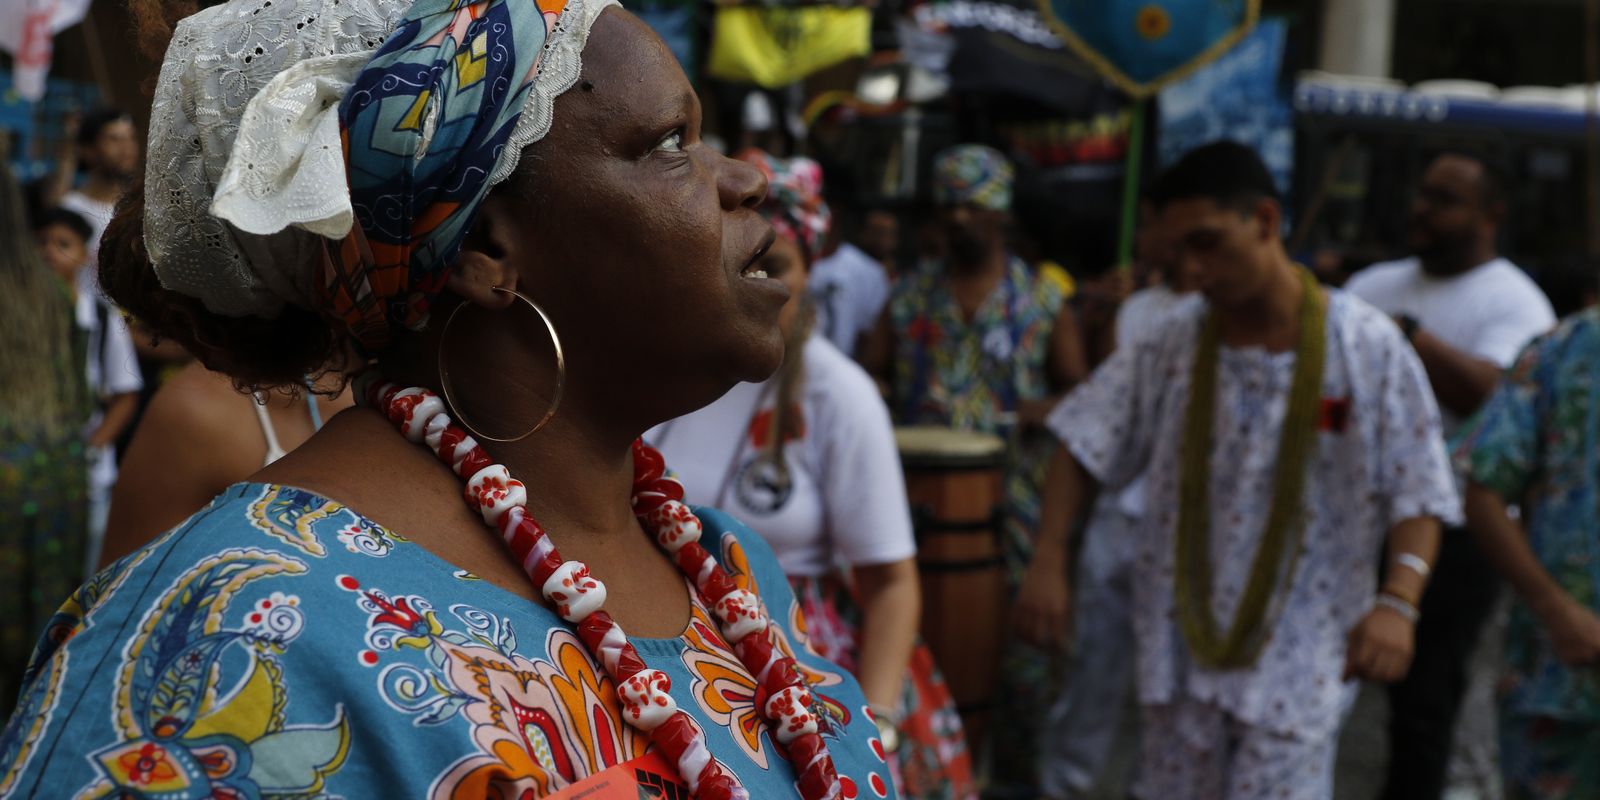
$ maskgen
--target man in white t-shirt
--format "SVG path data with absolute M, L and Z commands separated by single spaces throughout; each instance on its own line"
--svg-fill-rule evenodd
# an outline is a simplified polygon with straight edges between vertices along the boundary
M 1505 212 L 1503 179 L 1488 162 L 1467 154 L 1448 153 L 1437 157 L 1425 171 L 1412 203 L 1408 240 L 1413 257 L 1368 267 L 1350 280 L 1345 288 L 1395 318 L 1425 366 L 1449 436 L 1483 404 L 1525 343 L 1556 324 L 1549 300 L 1526 274 L 1496 251 L 1497 230 Z M 1423 601 L 1414 662 L 1406 680 L 1391 686 L 1390 767 L 1385 799 L 1432 800 L 1443 793 L 1455 724 L 1468 680 L 1467 665 L 1479 633 L 1499 594 L 1498 576 L 1463 530 L 1447 532 L 1431 586 Z
M 816 305 L 817 329 L 845 354 L 854 358 L 861 335 L 872 329 L 889 297 L 892 262 L 898 239 L 898 220 L 890 211 L 875 210 L 867 213 L 856 243 L 844 242 L 834 252 L 812 265 L 808 288 Z
M 81 125 L 78 136 L 78 154 L 87 170 L 87 178 L 82 187 L 67 193 L 59 205 L 80 215 L 92 226 L 88 263 L 92 278 L 97 269 L 99 241 L 113 214 L 116 202 L 129 187 L 138 170 L 140 154 L 137 134 L 131 116 L 119 110 L 104 110 L 88 116 Z

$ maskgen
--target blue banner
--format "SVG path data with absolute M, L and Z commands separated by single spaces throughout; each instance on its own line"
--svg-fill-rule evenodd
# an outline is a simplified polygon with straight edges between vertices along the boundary
M 1224 138 L 1256 148 L 1284 193 L 1288 192 L 1293 166 L 1293 110 L 1280 87 L 1279 76 L 1287 30 L 1284 20 L 1264 20 L 1229 52 L 1184 79 L 1165 88 L 1159 94 L 1158 160 L 1161 167 L 1169 166 L 1193 148 Z
M 1042 12 L 1069 46 L 1124 91 L 1136 97 L 1145 97 L 1226 51 L 1256 23 L 1260 0 L 1038 0 Z

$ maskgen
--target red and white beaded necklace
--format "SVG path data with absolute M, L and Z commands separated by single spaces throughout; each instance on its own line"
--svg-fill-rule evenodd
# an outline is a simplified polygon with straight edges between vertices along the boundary
M 357 396 L 389 418 L 409 441 L 424 445 L 467 482 L 465 498 L 491 528 L 497 528 L 515 559 L 562 618 L 576 625 L 579 638 L 616 683 L 625 721 L 649 734 L 654 745 L 672 762 L 689 785 L 692 796 L 706 800 L 747 800 L 749 796 L 732 772 L 710 755 L 702 732 L 672 698 L 669 675 L 646 666 L 617 623 L 602 608 L 607 591 L 582 562 L 564 560 L 542 528 L 526 512 L 527 488 L 502 465 L 492 463 L 486 451 L 446 415 L 444 402 L 431 391 L 386 383 L 369 374 L 358 380 Z M 701 522 L 683 502 L 683 486 L 667 476 L 660 453 L 638 441 L 633 444 L 634 474 L 632 505 L 638 519 L 693 583 L 703 601 L 718 618 L 723 636 L 758 683 L 757 700 L 796 772 L 800 794 L 806 800 L 838 800 L 842 787 L 812 709 L 812 697 L 794 661 L 774 648 L 758 595 L 740 588 L 699 541 Z

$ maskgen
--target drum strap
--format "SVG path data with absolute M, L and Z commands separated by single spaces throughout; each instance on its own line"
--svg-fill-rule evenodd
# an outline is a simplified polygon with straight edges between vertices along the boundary
M 728 493 L 736 477 L 741 470 L 743 456 L 748 446 L 748 440 L 756 420 L 767 401 L 772 395 L 776 383 L 775 379 L 763 383 L 744 424 L 737 428 L 731 451 L 727 459 L 727 465 L 712 503 L 716 508 L 728 508 L 726 503 Z M 663 451 L 679 420 L 675 418 L 662 425 L 652 444 Z
M 764 382 L 744 425 L 739 428 L 724 474 L 716 494 L 715 507 L 728 509 L 727 496 L 743 465 L 743 457 L 749 446 L 750 435 L 757 418 L 773 393 L 777 382 L 775 378 Z M 782 436 L 782 431 L 774 431 L 773 435 Z

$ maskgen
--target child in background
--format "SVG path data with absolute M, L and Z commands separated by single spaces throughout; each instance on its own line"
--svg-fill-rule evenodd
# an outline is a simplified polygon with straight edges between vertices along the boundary
M 90 392 L 96 401 L 96 408 L 85 429 L 90 468 L 89 539 L 85 567 L 86 575 L 92 572 L 98 558 L 117 470 L 113 445 L 134 417 L 143 383 L 126 320 L 98 292 L 89 261 L 89 244 L 94 232 L 89 222 L 74 211 L 58 208 L 40 213 L 32 226 L 43 262 L 67 285 L 75 300 L 74 317 L 76 326 L 86 334 L 87 347 L 84 368 Z

